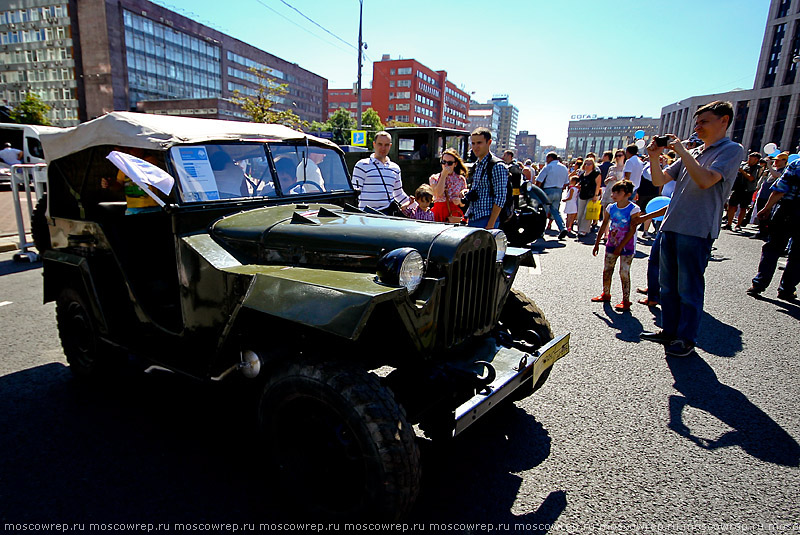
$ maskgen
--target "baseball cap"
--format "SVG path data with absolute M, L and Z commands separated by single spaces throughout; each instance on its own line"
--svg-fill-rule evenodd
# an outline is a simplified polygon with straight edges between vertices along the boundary
M 788 160 L 789 154 L 789 152 L 785 151 L 776 156 L 776 159 Z

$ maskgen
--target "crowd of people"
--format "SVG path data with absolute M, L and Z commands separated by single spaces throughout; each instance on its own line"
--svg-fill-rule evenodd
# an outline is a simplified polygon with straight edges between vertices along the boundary
M 800 159 L 789 164 L 789 153 L 780 153 L 774 158 L 753 151 L 745 158 L 744 148 L 725 135 L 734 117 L 730 102 L 714 101 L 696 110 L 694 134 L 685 141 L 672 134 L 652 137 L 644 155 L 636 144 L 603 153 L 599 159 L 593 152 L 564 164 L 555 152 L 548 153 L 544 165 L 515 161 L 513 152 L 506 151 L 501 160 L 491 153 L 491 132 L 483 127 L 472 132 L 471 143 L 476 160 L 470 173 L 455 150 L 443 151 L 440 161 L 442 170 L 416 191 L 413 200 L 403 192 L 399 166 L 387 158 L 392 137 L 384 131 L 375 136 L 375 153 L 357 163 L 353 175 L 361 208 L 370 207 L 383 213 L 447 222 L 465 221 L 468 225 L 487 229 L 498 228 L 511 199 L 518 195 L 521 182 L 527 179 L 542 190 L 550 226 L 556 222 L 559 241 L 572 235 L 577 241 L 594 245 L 593 255 L 605 244 L 602 292 L 591 301 L 610 302 L 613 271 L 619 262 L 623 299 L 614 307 L 622 312 L 630 309 L 630 269 L 637 239 L 651 242 L 646 287 L 636 289 L 645 296 L 638 301 L 649 307 L 662 306 L 662 330 L 642 333 L 641 339 L 664 344 L 668 356 L 687 356 L 693 353 L 703 307 L 705 287 L 704 275 L 713 244 L 722 229 L 737 233 L 750 223 L 758 224 L 758 237 L 765 240 L 758 269 L 747 292 L 756 297 L 770 285 L 779 257 L 789 249 L 788 258 L 778 291 L 778 298 L 794 301 L 800 276 L 797 248 L 791 247 L 800 227 Z M 649 230 L 655 219 L 654 233 Z

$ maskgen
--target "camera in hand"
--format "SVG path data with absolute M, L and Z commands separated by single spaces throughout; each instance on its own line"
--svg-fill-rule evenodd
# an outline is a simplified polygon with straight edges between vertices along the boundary
M 669 141 L 669 137 L 668 135 L 664 135 L 662 136 L 654 136 L 653 140 L 654 139 L 656 146 L 661 147 L 666 147 Z
M 468 207 L 470 203 L 478 200 L 478 193 L 475 189 L 471 189 L 463 196 L 462 201 L 464 208 Z

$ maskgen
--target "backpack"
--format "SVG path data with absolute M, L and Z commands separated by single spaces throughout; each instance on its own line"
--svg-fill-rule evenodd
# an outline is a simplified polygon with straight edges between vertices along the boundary
M 506 199 L 498 218 L 501 224 L 506 222 L 514 216 L 513 197 L 514 184 L 513 181 L 512 172 L 509 165 L 506 187 L 507 190 Z M 493 182 L 491 179 L 493 168 L 496 163 L 503 163 L 502 159 L 490 154 L 491 157 L 487 165 L 486 172 L 486 176 L 489 183 L 490 194 L 494 199 L 494 189 Z M 515 166 L 519 169 L 519 165 Z M 521 177 L 521 169 L 519 173 Z

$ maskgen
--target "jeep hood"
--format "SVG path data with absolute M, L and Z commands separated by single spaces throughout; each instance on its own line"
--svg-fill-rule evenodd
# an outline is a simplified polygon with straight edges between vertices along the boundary
M 303 265 L 360 268 L 372 271 L 379 256 L 399 247 L 413 247 L 429 261 L 438 254 L 449 256 L 443 249 L 455 250 L 469 234 L 480 233 L 479 243 L 491 238 L 478 229 L 381 216 L 349 211 L 330 205 L 289 205 L 260 208 L 224 217 L 213 224 L 211 231 L 213 237 L 244 263 L 257 263 Z M 453 244 L 451 249 L 446 244 Z

